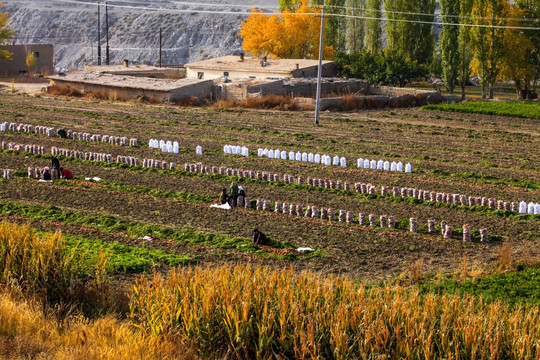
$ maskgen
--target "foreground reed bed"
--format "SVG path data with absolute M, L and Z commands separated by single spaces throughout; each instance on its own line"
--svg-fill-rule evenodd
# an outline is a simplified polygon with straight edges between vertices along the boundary
M 74 259 L 75 251 L 67 251 L 63 238 L 59 233 L 53 234 L 37 235 L 32 228 L 26 225 L 20 226 L 3 222 L 0 226 L 0 281 L 25 293 L 37 294 L 49 301 L 57 301 L 67 299 L 72 286 L 72 282 L 80 268 Z
M 517 306 L 512 309 L 500 302 L 486 303 L 479 297 L 429 294 L 421 296 L 417 290 L 392 286 L 370 288 L 342 278 L 324 279 L 310 273 L 294 274 L 292 270 L 274 271 L 263 267 L 237 266 L 213 268 L 183 268 L 173 271 L 166 280 L 159 273 L 150 278 L 142 277 L 134 288 L 130 305 L 130 316 L 134 324 L 148 333 L 157 336 L 173 334 L 197 344 L 202 354 L 214 353 L 233 354 L 238 358 L 361 359 L 389 358 L 394 359 L 540 359 L 540 314 L 537 306 Z
M 19 225 L 8 223 L 0 223 L 0 286 L 20 294 L 38 299 L 45 305 L 55 305 L 58 309 L 62 308 L 66 314 L 77 308 L 81 310 L 87 315 L 94 313 L 108 312 L 110 306 L 120 298 L 115 295 L 107 278 L 106 270 L 110 255 L 104 252 L 100 252 L 91 256 L 87 256 L 87 250 L 80 250 L 76 244 L 67 245 L 61 233 L 38 233 L 28 225 Z
M 74 316 L 66 318 L 61 322 L 53 315 L 44 315 L 42 304 L 27 300 L 22 300 L 0 291 L 0 359 L 7 359 L 95 360 L 119 360 L 146 359 L 150 360 L 167 359 L 194 359 L 194 351 L 188 348 L 185 344 L 170 340 L 164 337 L 150 337 L 135 329 L 126 321 L 121 321 L 110 315 L 91 321 L 81 316 Z

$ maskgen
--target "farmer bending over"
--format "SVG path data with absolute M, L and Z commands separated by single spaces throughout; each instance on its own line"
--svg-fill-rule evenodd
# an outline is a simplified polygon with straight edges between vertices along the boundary
M 223 204 L 227 203 L 229 201 L 229 197 L 227 193 L 227 191 L 224 187 L 224 189 L 222 189 L 222 192 L 220 196 L 220 203 Z
M 259 245 L 266 245 L 268 242 L 268 240 L 265 234 L 258 230 L 258 228 L 255 228 L 253 231 L 253 240 L 254 244 Z
M 73 176 L 72 172 L 69 171 L 69 170 L 62 168 L 60 168 L 61 178 L 64 179 L 71 179 Z

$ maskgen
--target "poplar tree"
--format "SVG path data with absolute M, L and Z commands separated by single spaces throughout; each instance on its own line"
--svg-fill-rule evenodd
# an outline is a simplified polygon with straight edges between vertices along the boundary
M 471 41 L 471 27 L 466 25 L 471 23 L 470 19 L 472 8 L 473 0 L 460 0 L 460 22 L 465 25 L 460 26 L 460 30 L 458 38 L 459 52 L 460 56 L 458 74 L 458 83 L 461 89 L 461 96 L 463 101 L 465 98 L 465 88 L 469 81 L 471 72 L 470 65 L 473 58 L 473 51 Z
M 387 20 L 386 28 L 388 43 L 388 49 L 405 56 L 408 60 L 422 64 L 430 64 L 433 58 L 434 46 L 434 40 L 432 26 L 436 4 L 434 0 L 385 0 L 384 4 Z
M 365 35 L 364 48 L 368 51 L 373 54 L 377 54 L 381 52 L 382 48 L 382 19 L 381 21 L 382 14 L 381 12 L 382 0 L 366 0 L 366 7 L 365 14 L 367 18 L 365 21 Z
M 346 47 L 346 22 L 345 17 L 339 15 L 345 14 L 345 0 L 326 0 L 325 13 L 328 15 L 325 27 L 326 45 L 331 46 L 337 51 L 345 51 Z
M 346 20 L 346 45 L 348 52 L 358 51 L 362 50 L 364 46 L 365 30 L 365 23 L 364 19 L 359 17 L 364 15 L 365 0 L 346 0 L 347 14 L 349 16 Z
M 506 25 L 506 19 L 509 7 L 508 0 L 473 0 L 473 4 L 471 16 L 474 25 L 480 25 L 472 27 L 471 32 L 471 41 L 474 51 L 474 59 L 472 65 L 474 73 L 480 77 L 480 83 L 482 86 L 482 98 L 493 98 L 494 86 L 501 69 L 501 58 L 504 52 L 504 28 L 500 27 Z
M 439 39 L 439 45 L 442 67 L 442 73 L 443 79 L 450 93 L 453 94 L 455 86 L 458 82 L 458 75 L 461 56 L 459 52 L 459 34 L 460 30 L 459 26 L 460 0 L 440 0 L 441 10 L 441 16 L 443 24 L 441 33 Z

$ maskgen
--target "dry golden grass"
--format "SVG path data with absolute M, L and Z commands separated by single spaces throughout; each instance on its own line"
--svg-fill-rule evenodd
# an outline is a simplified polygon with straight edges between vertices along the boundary
M 310 273 L 294 274 L 292 270 L 272 271 L 267 268 L 238 266 L 214 268 L 185 268 L 174 271 L 167 280 L 156 274 L 150 279 L 143 278 L 136 285 L 130 306 L 132 320 L 138 327 L 155 336 L 173 333 L 198 344 L 203 353 L 219 350 L 243 359 L 279 357 L 304 359 L 308 358 L 361 359 L 383 358 L 400 359 L 540 359 L 540 314 L 537 306 L 511 308 L 499 302 L 487 304 L 479 297 L 429 294 L 420 296 L 419 290 L 388 285 L 383 288 L 359 286 L 343 278 L 320 278 Z
M 75 88 L 70 85 L 61 85 L 53 84 L 55 85 L 51 85 L 48 89 L 48 93 L 52 95 L 60 96 L 64 96 L 81 97 L 83 96 L 82 92 Z
M 289 96 L 269 95 L 264 97 L 253 97 L 242 100 L 220 100 L 215 103 L 214 107 L 218 109 L 239 108 L 264 109 L 285 110 L 296 110 L 297 108 L 295 100 Z
M 5 292 L 0 294 L 0 359 L 52 359 L 89 360 L 98 359 L 102 360 L 161 359 L 191 359 L 196 358 L 196 353 L 184 344 L 171 338 L 159 337 L 149 337 L 131 326 L 128 322 L 118 320 L 111 315 L 100 318 L 92 322 L 82 317 L 70 317 L 59 323 L 56 317 L 43 315 L 41 305 L 25 300 L 16 300 Z
M 502 271 L 510 270 L 514 270 L 514 266 L 512 258 L 512 249 L 509 243 L 505 242 L 503 246 L 500 249 L 498 256 L 498 260 L 499 270 Z

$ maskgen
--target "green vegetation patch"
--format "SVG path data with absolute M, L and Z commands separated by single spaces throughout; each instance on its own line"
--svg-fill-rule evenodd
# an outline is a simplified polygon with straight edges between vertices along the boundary
M 522 102 L 516 102 L 463 102 L 450 104 L 428 105 L 422 107 L 421 110 L 437 110 L 451 112 L 471 113 L 491 115 L 507 116 L 534 119 L 540 119 L 540 103 Z
M 238 238 L 231 238 L 214 234 L 196 232 L 186 229 L 176 229 L 155 225 L 127 221 L 114 216 L 108 215 L 87 214 L 82 212 L 73 212 L 63 211 L 55 206 L 26 205 L 0 201 L 0 216 L 7 216 L 16 215 L 35 220 L 41 220 L 61 222 L 66 224 L 92 227 L 108 233 L 122 232 L 131 237 L 141 238 L 147 235 L 158 239 L 181 242 L 190 245 L 199 245 L 242 252 L 255 253 L 263 257 L 276 258 L 288 260 L 295 260 L 301 256 L 294 254 L 280 255 L 266 252 L 256 245 L 250 239 Z M 287 241 L 281 242 L 270 239 L 269 246 L 279 249 L 293 249 L 297 246 Z M 314 253 L 300 257 L 305 258 L 320 257 L 320 253 Z
M 477 296 L 481 296 L 488 301 L 502 301 L 512 305 L 519 303 L 540 304 L 540 267 L 532 267 L 516 272 L 507 272 L 469 280 L 458 281 L 454 280 L 446 280 L 437 284 L 432 283 L 419 285 L 420 290 L 424 293 L 433 292 L 440 294 L 450 293 L 453 294 L 472 294 Z
M 76 249 L 76 254 L 80 261 L 85 262 L 95 263 L 101 254 L 105 253 L 108 257 L 107 272 L 138 272 L 147 270 L 156 265 L 164 265 L 173 266 L 186 265 L 192 262 L 193 258 L 189 256 L 171 254 L 159 249 L 148 249 L 144 247 L 135 247 L 115 242 L 110 243 L 97 239 L 89 239 L 84 237 L 68 235 L 63 235 L 67 247 Z

